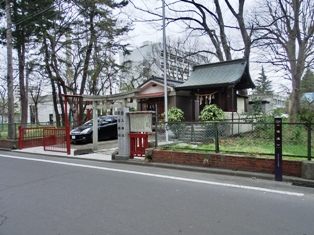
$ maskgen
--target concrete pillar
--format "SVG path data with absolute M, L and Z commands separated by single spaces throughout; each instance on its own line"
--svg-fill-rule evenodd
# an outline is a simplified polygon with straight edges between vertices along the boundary
M 302 178 L 312 180 L 314 180 L 314 162 L 312 161 L 302 161 Z
M 130 139 L 129 135 L 130 125 L 129 117 L 127 113 L 129 112 L 129 108 L 124 107 L 122 108 L 118 108 L 118 124 L 117 122 L 118 129 L 118 152 L 116 156 L 115 155 L 115 160 L 128 160 L 130 157 Z

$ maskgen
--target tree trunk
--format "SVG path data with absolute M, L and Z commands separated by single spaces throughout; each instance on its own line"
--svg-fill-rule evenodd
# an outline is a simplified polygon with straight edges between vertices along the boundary
M 10 4 L 10 0 L 6 0 L 6 6 L 7 28 L 6 34 L 7 42 L 7 76 L 8 96 L 8 138 L 10 139 L 14 139 L 15 135 L 14 116 L 14 101 L 13 80 L 13 68 L 12 47 L 12 24 L 11 15 Z
M 70 118 L 68 116 L 68 112 L 67 112 L 68 110 L 65 110 L 63 99 L 64 98 L 65 102 L 67 102 L 67 97 L 63 97 L 62 98 L 62 94 L 65 94 L 63 93 L 62 92 L 62 86 L 59 82 L 57 85 L 58 91 L 58 99 L 60 104 L 62 117 L 62 126 L 65 127 L 65 123 L 66 119 Z M 67 108 L 69 109 L 69 107 Z
M 230 50 L 230 47 L 228 43 L 225 31 L 225 26 L 222 13 L 221 10 L 221 8 L 218 0 L 216 0 L 214 1 L 216 9 L 216 10 L 218 17 L 219 21 L 218 23 L 220 34 L 220 38 L 222 45 L 225 56 L 225 60 L 231 60 L 232 58 Z M 220 61 L 224 61 L 224 59 L 223 58 L 219 58 Z
M 300 99 L 301 91 L 300 86 L 301 88 L 301 77 L 303 72 L 299 71 L 301 66 L 304 67 L 301 65 L 299 65 L 298 63 L 294 66 L 292 67 L 295 68 L 291 71 L 295 71 L 292 74 L 292 90 L 289 111 L 290 122 L 296 122 L 297 120 L 296 114 L 300 111 L 301 105 Z
M 91 56 L 94 43 L 95 43 L 96 39 L 94 35 L 95 34 L 94 29 L 94 14 L 91 13 L 90 18 L 90 23 L 89 21 L 90 26 L 89 30 L 90 34 L 90 39 L 88 47 L 86 53 L 86 55 L 84 63 L 82 79 L 80 93 L 81 96 L 84 92 L 85 86 L 86 84 L 89 67 L 90 61 Z M 81 120 L 83 120 L 84 116 L 83 109 L 80 109 L 79 118 Z M 82 108 L 83 106 L 83 99 L 79 99 L 79 108 Z
M 56 120 L 56 124 L 58 128 L 59 127 L 61 126 L 60 114 L 58 109 L 57 100 L 57 94 L 54 82 L 52 81 L 54 80 L 51 80 L 52 94 L 53 104 L 56 117 L 55 116 Z
M 25 85 L 25 72 L 24 74 L 25 66 L 25 42 L 23 42 L 23 39 L 18 39 L 19 43 L 18 47 L 19 75 L 20 98 L 21 100 L 21 124 L 24 128 L 25 127 L 27 126 L 28 108 L 28 100 L 27 93 Z M 21 33 L 22 35 L 25 33 Z
M 40 124 L 39 121 L 39 117 L 38 106 L 38 102 L 35 102 L 35 122 L 38 126 Z

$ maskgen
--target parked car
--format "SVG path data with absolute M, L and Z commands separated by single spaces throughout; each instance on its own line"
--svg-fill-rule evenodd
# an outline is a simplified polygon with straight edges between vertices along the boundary
M 106 116 L 102 116 L 98 117 L 98 140 L 102 140 L 106 139 L 117 138 L 118 134 L 117 133 L 117 116 L 115 115 L 108 115 Z M 93 141 L 93 120 L 90 120 L 85 123 L 84 124 L 73 129 L 70 133 L 71 142 L 74 143 L 80 143 L 84 142 L 88 143 Z

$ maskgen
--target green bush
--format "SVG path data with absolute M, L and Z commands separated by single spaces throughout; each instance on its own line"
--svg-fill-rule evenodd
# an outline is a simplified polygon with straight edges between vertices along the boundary
M 179 138 L 183 132 L 185 128 L 185 124 L 181 123 L 177 123 L 185 119 L 184 118 L 184 112 L 180 109 L 176 107 L 173 107 L 168 110 L 168 122 L 175 122 L 173 123 L 168 123 L 169 127 L 169 128 L 174 134 L 176 138 Z M 164 112 L 163 114 L 163 118 L 165 116 Z
M 214 104 L 210 104 L 212 105 L 206 105 L 201 112 L 199 118 L 202 121 L 220 121 L 225 119 L 226 117 L 222 109 L 221 109 Z
M 176 107 L 173 107 L 168 110 L 168 121 L 171 122 L 179 122 L 183 120 L 184 120 L 184 112 L 180 109 Z
M 210 104 L 212 105 L 206 105 L 201 112 L 199 118 L 202 121 L 207 122 L 209 122 L 202 125 L 205 127 L 205 136 L 208 137 L 212 137 L 216 136 L 217 137 L 215 133 L 216 133 L 215 127 L 213 123 L 209 123 L 215 121 L 221 121 L 225 119 L 226 117 L 222 109 L 221 109 L 214 104 Z M 226 127 L 221 128 L 224 129 L 226 129 Z
M 314 123 L 314 110 L 312 110 L 309 108 L 302 107 L 299 112 L 298 115 L 298 119 L 300 122 L 313 123 Z

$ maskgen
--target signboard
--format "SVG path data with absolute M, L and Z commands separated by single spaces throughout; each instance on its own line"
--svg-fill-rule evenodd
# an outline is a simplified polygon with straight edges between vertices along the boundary
M 130 111 L 130 132 L 152 132 L 152 113 L 142 113 L 136 112 L 138 113 L 131 113 Z
M 275 145 L 275 180 L 278 181 L 282 181 L 282 118 L 280 117 L 275 117 L 275 141 L 274 139 Z

